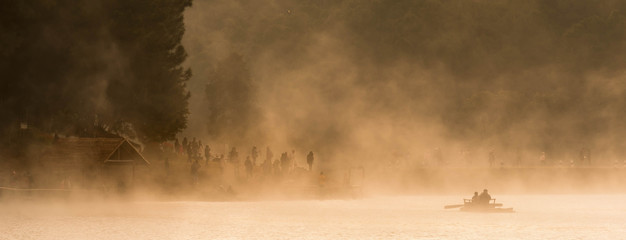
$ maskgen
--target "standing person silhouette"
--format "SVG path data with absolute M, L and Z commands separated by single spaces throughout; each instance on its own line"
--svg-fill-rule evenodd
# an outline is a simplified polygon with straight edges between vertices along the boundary
M 209 146 L 207 145 L 205 145 L 204 152 L 205 162 L 205 164 L 206 166 L 209 162 L 211 158 L 211 152 L 210 152 L 211 150 Z
M 309 169 L 307 170 L 311 171 L 312 170 L 312 166 L 314 161 L 314 155 L 312 151 L 310 151 L 307 156 L 307 161 L 308 167 Z
M 229 161 L 233 164 L 234 172 L 235 177 L 239 177 L 239 164 L 238 153 L 236 149 L 236 147 L 233 147 L 229 153 Z

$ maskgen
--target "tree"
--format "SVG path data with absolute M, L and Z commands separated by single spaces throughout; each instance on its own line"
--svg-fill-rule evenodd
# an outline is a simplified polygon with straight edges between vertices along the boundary
M 0 31 L 2 47 L 0 51 L 0 69 L 3 73 L 0 89 L 0 109 L 5 117 L 0 122 L 3 128 L 14 128 L 17 122 L 26 122 L 45 131 L 73 134 L 95 125 L 120 134 L 136 136 L 143 140 L 160 141 L 173 138 L 186 124 L 188 92 L 185 88 L 185 83 L 191 75 L 190 70 L 181 66 L 186 57 L 186 53 L 180 42 L 184 32 L 183 13 L 185 8 L 191 6 L 191 0 L 183 1 L 166 0 L 150 1 L 95 1 L 43 0 L 25 1 L 10 0 L 0 3 L 1 18 Z
M 185 83 L 191 76 L 191 71 L 181 66 L 187 56 L 181 42 L 184 31 L 183 12 L 185 8 L 191 6 L 191 0 L 131 1 L 115 1 L 112 7 L 113 19 L 111 30 L 114 39 L 123 53 L 128 53 L 125 60 L 128 64 L 128 75 L 114 80 L 106 92 L 114 108 L 111 119 L 116 123 L 130 122 L 140 136 L 150 140 L 160 141 L 174 139 L 176 134 L 186 127 L 186 118 L 188 114 L 188 105 L 189 93 L 185 87 Z

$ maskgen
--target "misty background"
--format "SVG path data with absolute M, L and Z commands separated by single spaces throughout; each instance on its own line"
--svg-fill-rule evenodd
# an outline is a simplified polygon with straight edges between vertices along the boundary
M 626 94 L 624 84 L 626 2 L 614 0 L 594 1 L 536 0 L 526 1 L 453 1 L 304 0 L 300 1 L 280 0 L 254 1 L 235 0 L 157 1 L 90 1 L 39 0 L 35 1 L 4 1 L 0 9 L 0 71 L 3 75 L 0 90 L 1 125 L 5 132 L 5 146 L 11 144 L 10 133 L 20 123 L 64 135 L 97 135 L 92 128 L 129 137 L 144 143 L 169 141 L 186 136 L 196 136 L 211 144 L 238 146 L 269 145 L 277 149 L 296 149 L 299 154 L 314 150 L 322 160 L 359 164 L 366 160 L 384 161 L 392 156 L 410 159 L 432 159 L 433 149 L 440 148 L 448 162 L 465 151 L 478 161 L 486 161 L 488 151 L 495 151 L 499 160 L 521 154 L 525 160 L 536 161 L 541 152 L 545 152 L 549 160 L 574 158 L 582 147 L 592 149 L 593 160 L 620 158 L 624 152 Z
M 464 154 L 486 164 L 488 151 L 495 151 L 498 160 L 520 158 L 529 164 L 539 164 L 540 153 L 545 151 L 548 161 L 576 159 L 581 148 L 591 148 L 594 162 L 623 157 L 624 117 L 625 95 L 624 91 L 625 3 L 621 1 L 407 1 L 206 1 L 196 0 L 193 6 L 185 11 L 186 32 L 182 42 L 190 54 L 185 64 L 195 71 L 189 82 L 191 92 L 189 126 L 183 134 L 207 133 L 213 141 L 237 144 L 269 144 L 321 152 L 324 157 L 356 163 L 366 160 L 384 161 L 395 156 L 413 159 L 432 159 L 434 149 L 441 148 L 447 161 L 456 161 Z

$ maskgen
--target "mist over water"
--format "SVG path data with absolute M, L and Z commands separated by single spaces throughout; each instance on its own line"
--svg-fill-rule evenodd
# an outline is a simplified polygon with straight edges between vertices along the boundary
M 547 0 L 512 1 L 422 0 L 289 0 L 97 1 L 37 0 L 26 2 L 8 0 L 0 4 L 0 70 L 4 75 L 0 84 L 0 228 L 0 239 L 252 239 L 596 239 L 619 239 L 624 233 L 626 166 L 626 111 L 626 40 L 626 2 L 617 0 L 587 1 Z M 513 214 L 468 213 L 442 209 L 443 205 L 458 204 L 485 188 Z
M 228 202 L 217 203 L 197 202 L 143 202 L 114 204 L 108 203 L 95 208 L 90 204 L 57 205 L 32 203 L 25 205 L 6 204 L 0 207 L 0 228 L 4 238 L 11 239 L 35 238 L 40 239 L 138 239 L 240 239 L 244 238 L 281 239 L 491 239 L 620 239 L 624 233 L 624 195 L 495 195 L 498 201 L 517 208 L 516 213 L 467 213 L 456 210 L 443 210 L 441 203 L 454 203 L 460 200 L 458 196 L 379 197 L 357 200 Z

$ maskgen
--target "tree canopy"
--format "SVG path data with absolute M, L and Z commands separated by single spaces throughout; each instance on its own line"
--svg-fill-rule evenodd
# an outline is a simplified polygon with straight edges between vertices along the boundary
M 189 95 L 184 83 L 191 77 L 190 70 L 181 66 L 187 55 L 181 43 L 184 30 L 183 11 L 192 4 L 190 0 L 124 1 L 88 1 L 46 0 L 24 1 L 10 0 L 0 2 L 0 39 L 2 46 L 0 52 L 0 70 L 3 74 L 0 92 L 0 110 L 3 114 L 1 124 L 4 129 L 14 128 L 16 123 L 25 122 L 44 131 L 79 135 L 95 125 L 108 131 L 144 140 L 159 141 L 174 138 L 175 134 L 186 127 L 187 103 Z

